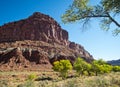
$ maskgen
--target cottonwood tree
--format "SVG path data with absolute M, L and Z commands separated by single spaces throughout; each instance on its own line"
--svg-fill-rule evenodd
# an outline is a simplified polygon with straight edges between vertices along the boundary
M 107 64 L 103 64 L 102 66 L 101 64 L 101 73 L 110 73 L 112 70 L 112 66 Z
M 112 66 L 107 64 L 104 60 L 100 59 L 98 60 L 94 60 L 92 63 L 92 69 L 91 70 L 95 73 L 96 77 L 99 73 L 108 73 L 112 71 Z
M 112 26 L 116 26 L 115 27 L 113 31 L 113 34 L 116 35 L 118 35 L 120 32 L 120 18 L 119 20 L 120 16 L 120 0 L 99 0 L 101 1 L 97 4 L 96 5 L 90 4 L 90 0 L 73 0 L 72 6 L 71 4 L 68 9 L 68 11 L 67 9 L 64 15 L 63 13 L 62 20 L 65 23 L 75 22 L 79 20 L 80 21 L 84 24 L 82 25 L 86 25 L 91 21 L 89 20 L 96 19 L 100 19 L 100 21 L 102 28 L 103 29 L 107 31 L 107 30 L 112 29 Z
M 78 75 L 83 75 L 83 72 L 86 71 L 87 71 L 90 76 L 91 65 L 89 64 L 81 58 L 80 57 L 76 59 L 73 65 L 74 71 L 75 69 Z
M 59 60 L 61 61 L 56 61 L 53 63 L 54 67 L 53 65 L 53 70 L 59 72 L 64 80 L 68 75 L 68 71 L 72 69 L 72 65 L 69 60 Z
M 96 60 L 95 59 L 92 63 L 92 70 L 95 74 L 97 77 L 98 73 L 100 73 L 101 69 L 101 67 L 98 61 Z
M 113 66 L 112 70 L 115 72 L 120 72 L 120 66 Z

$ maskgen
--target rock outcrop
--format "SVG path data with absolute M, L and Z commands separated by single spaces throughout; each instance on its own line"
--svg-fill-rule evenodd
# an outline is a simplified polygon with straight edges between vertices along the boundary
M 47 68 L 48 68 L 52 67 L 52 63 L 57 60 L 65 59 L 69 59 L 72 63 L 76 60 L 74 59 L 80 56 L 88 62 L 91 62 L 93 59 L 93 57 L 80 45 L 73 42 L 69 41 L 68 33 L 66 30 L 62 29 L 60 25 L 52 18 L 47 15 L 42 14 L 38 12 L 35 12 L 34 14 L 26 19 L 25 19 L 18 21 L 9 23 L 4 25 L 0 27 L 0 68 L 4 69 L 5 66 L 7 70 L 9 67 L 9 69 L 17 67 L 17 68 L 15 69 L 21 69 L 19 67 L 30 69 L 36 68 L 40 68 L 39 69 L 44 66 Z
M 14 22 L 6 24 L 0 28 L 0 42 L 4 42 L 17 41 L 29 40 L 33 40 L 44 41 L 50 43 L 55 42 L 63 44 L 66 44 L 67 46 L 68 36 L 68 32 L 65 30 L 61 29 L 60 25 L 52 18 L 46 15 L 36 12 L 36 13 L 33 14 L 33 15 L 26 19 L 16 22 Z

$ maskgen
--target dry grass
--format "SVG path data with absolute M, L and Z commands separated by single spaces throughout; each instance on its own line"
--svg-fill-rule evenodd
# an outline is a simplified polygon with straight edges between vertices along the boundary
M 27 72 L 29 71 L 18 72 L 12 71 L 10 73 L 10 71 L 8 72 L 0 72 L 0 87 L 120 87 L 120 72 L 118 72 L 114 73 L 114 72 L 107 74 L 96 76 L 85 76 L 77 77 L 67 78 L 66 80 L 62 80 L 61 76 L 60 78 L 59 75 L 59 74 L 55 72 L 51 71 L 48 72 L 44 71 L 46 72 L 31 71 Z M 33 74 L 37 76 L 37 77 L 34 78 L 29 80 L 28 77 Z

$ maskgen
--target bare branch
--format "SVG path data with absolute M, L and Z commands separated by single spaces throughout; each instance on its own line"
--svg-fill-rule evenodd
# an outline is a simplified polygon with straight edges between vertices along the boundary
M 110 20 L 115 23 L 119 28 L 120 26 L 120 25 L 116 20 L 111 17 L 109 13 L 107 13 Z

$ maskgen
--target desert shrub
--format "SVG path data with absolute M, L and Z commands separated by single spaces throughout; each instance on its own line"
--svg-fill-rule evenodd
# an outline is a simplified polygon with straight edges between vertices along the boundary
M 97 76 L 93 76 L 87 77 L 89 76 L 83 76 L 70 79 L 68 79 L 59 84 L 57 84 L 59 85 L 55 87 L 120 87 L 120 76 L 119 75 L 120 73 L 108 73 L 106 74 L 105 74 Z
M 71 80 L 66 82 L 64 85 L 64 87 L 79 87 L 78 82 L 77 84 L 76 79 L 71 79 Z
M 23 84 L 20 84 L 16 87 L 27 87 Z
M 7 80 L 0 80 L 0 87 L 10 87 L 7 85 L 9 85 Z
M 120 87 L 120 77 L 116 76 L 118 77 L 111 77 L 111 84 L 119 85 Z
M 28 81 L 23 84 L 20 84 L 16 87 L 35 87 L 35 85 L 33 81 Z
M 69 60 L 59 60 L 61 61 L 57 61 L 53 63 L 54 67 L 53 65 L 53 70 L 59 72 L 63 79 L 67 77 L 68 75 L 68 71 L 72 69 L 72 65 Z
M 32 80 L 36 79 L 37 75 L 33 73 L 33 74 L 28 75 L 27 81 L 28 80 Z
M 120 85 L 120 76 L 118 75 L 116 74 L 118 73 L 112 73 L 114 72 L 102 75 L 90 77 L 90 78 L 85 80 L 85 82 L 84 87 L 119 87 Z
M 38 87 L 52 87 L 47 85 L 49 84 L 47 80 L 43 81 L 41 81 L 38 83 Z
M 87 80 L 86 80 L 85 84 L 86 82 L 86 86 L 84 87 L 114 87 L 110 85 L 112 85 L 110 81 L 110 79 L 108 79 L 102 76 L 97 76 L 91 79 Z
M 27 81 L 25 82 L 26 83 L 20 84 L 16 87 L 35 87 L 34 81 L 32 80 L 35 80 L 37 76 L 35 75 L 37 74 L 32 74 L 28 75 Z

